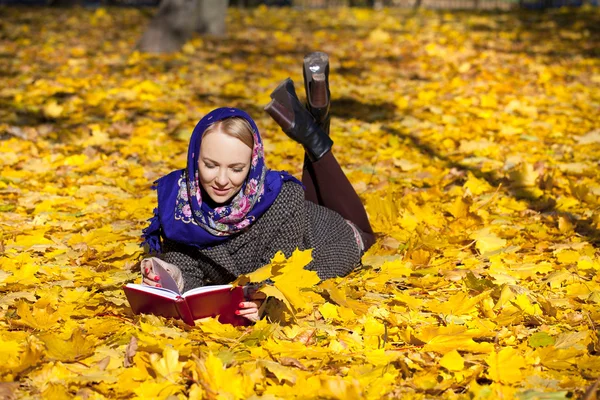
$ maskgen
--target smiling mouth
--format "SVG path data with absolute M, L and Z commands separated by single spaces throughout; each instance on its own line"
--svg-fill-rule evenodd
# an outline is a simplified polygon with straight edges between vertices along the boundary
M 217 194 L 218 194 L 222 195 L 228 193 L 230 189 L 229 188 L 225 189 L 220 189 L 213 187 L 212 186 L 213 191 Z

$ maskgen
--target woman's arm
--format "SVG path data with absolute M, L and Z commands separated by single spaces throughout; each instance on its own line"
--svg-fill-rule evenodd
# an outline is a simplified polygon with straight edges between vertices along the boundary
M 271 207 L 268 212 L 259 219 L 256 223 L 256 228 L 261 233 L 259 236 L 260 243 L 259 247 L 261 255 L 260 266 L 268 264 L 278 251 L 282 251 L 286 257 L 290 257 L 295 249 L 305 250 L 307 243 L 306 236 L 307 230 L 306 207 L 305 209 L 304 190 L 300 185 L 292 182 L 287 182 L 283 187 L 276 201 Z
M 205 275 L 201 266 L 200 261 L 197 250 L 188 246 L 184 245 L 165 239 L 163 245 L 163 253 L 158 256 L 162 260 L 179 268 L 183 281 L 183 292 L 196 287 L 200 287 L 205 285 Z

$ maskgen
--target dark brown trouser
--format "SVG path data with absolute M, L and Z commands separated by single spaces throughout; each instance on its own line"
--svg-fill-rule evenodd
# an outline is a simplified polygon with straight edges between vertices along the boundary
M 361 230 L 361 234 L 365 247 L 365 251 L 375 243 L 375 236 L 370 224 L 364 207 L 360 199 L 335 158 L 331 151 L 330 151 L 316 162 L 311 162 L 305 156 L 302 178 L 302 182 L 305 187 L 305 199 L 314 203 L 323 206 L 340 214 L 343 218 L 352 222 Z

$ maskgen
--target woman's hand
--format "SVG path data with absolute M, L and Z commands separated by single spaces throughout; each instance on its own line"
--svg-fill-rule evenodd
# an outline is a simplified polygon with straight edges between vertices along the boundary
M 260 313 L 260 309 L 265 300 L 266 296 L 263 292 L 259 292 L 252 288 L 252 289 L 245 291 L 246 293 L 245 297 L 247 301 L 241 302 L 239 305 L 240 310 L 236 310 L 236 314 L 244 317 L 248 319 L 253 322 L 257 322 L 261 317 Z
M 160 277 L 156 274 L 155 274 L 153 269 L 152 262 L 148 259 L 142 260 L 141 268 L 143 280 L 143 284 L 150 285 L 148 286 L 162 287 L 160 283 Z

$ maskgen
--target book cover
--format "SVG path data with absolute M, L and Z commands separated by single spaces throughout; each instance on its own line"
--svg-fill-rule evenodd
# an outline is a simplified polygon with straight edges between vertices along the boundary
M 252 323 L 247 318 L 236 315 L 235 311 L 239 308 L 239 303 L 244 301 L 243 287 L 239 286 L 225 285 L 204 286 L 192 289 L 180 294 L 176 285 L 168 273 L 164 271 L 155 271 L 161 278 L 161 288 L 138 284 L 127 284 L 123 288 L 133 312 L 137 314 L 143 313 L 156 315 L 171 318 L 178 318 L 190 325 L 195 325 L 194 320 L 207 317 L 217 317 L 220 322 L 240 326 L 250 325 Z

